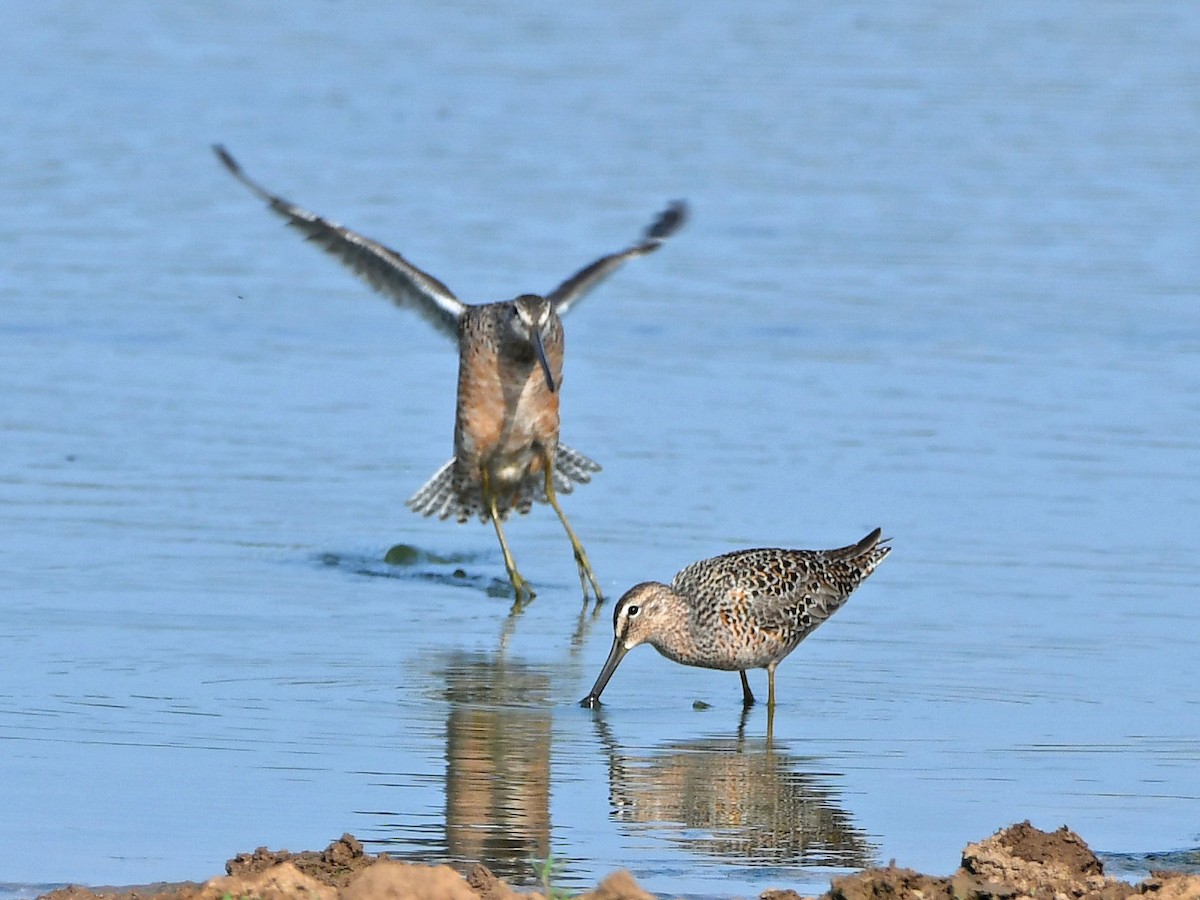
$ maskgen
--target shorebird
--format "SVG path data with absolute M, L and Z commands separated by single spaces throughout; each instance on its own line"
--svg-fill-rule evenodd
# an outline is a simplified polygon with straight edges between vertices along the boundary
M 856 587 L 873 572 L 890 551 L 878 528 L 854 545 L 832 550 L 753 549 L 737 551 L 688 565 L 675 576 L 670 586 L 656 582 L 639 583 L 624 594 L 613 609 L 614 641 L 596 682 L 580 705 L 593 708 L 626 652 L 647 642 L 669 659 L 686 665 L 740 672 L 745 707 L 755 703 L 745 670 L 765 667 L 769 676 L 768 711 L 775 709 L 775 668 L 814 630 L 842 606 Z
M 454 516 L 461 524 L 474 516 L 493 523 L 518 605 L 535 594 L 517 568 L 500 524 L 512 510 L 525 514 L 536 501 L 552 505 L 572 545 L 586 604 L 589 588 L 599 604 L 603 595 L 586 554 L 558 502 L 557 494 L 571 492 L 574 483 L 586 483 L 601 466 L 559 441 L 559 388 L 562 382 L 563 338 L 561 316 L 625 261 L 654 251 L 685 222 L 686 206 L 681 200 L 670 204 L 631 247 L 596 259 L 544 296 L 525 294 L 512 300 L 475 305 L 462 302 L 441 282 L 381 243 L 292 204 L 251 180 L 223 146 L 213 145 L 218 158 L 231 173 L 292 226 L 402 308 L 412 309 L 459 345 L 459 370 L 453 457 L 406 502 L 415 512 L 444 519 Z

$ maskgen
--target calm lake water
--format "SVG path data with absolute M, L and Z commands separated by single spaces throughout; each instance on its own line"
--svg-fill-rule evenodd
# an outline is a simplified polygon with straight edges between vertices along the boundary
M 839 4 L 835 9 L 775 1 L 719 11 L 686 3 L 534 4 L 297 2 L 274 6 L 49 1 L 0 11 L 0 242 L 0 848 L 0 894 L 29 895 L 48 882 L 121 883 L 211 876 L 238 850 L 320 848 L 346 831 L 405 859 L 475 861 L 528 881 L 533 859 L 555 858 L 562 887 L 578 888 L 623 865 L 652 891 L 701 897 L 753 895 L 772 885 L 819 890 L 832 873 L 878 861 L 949 873 L 963 845 L 1016 820 L 1071 828 L 1134 874 L 1145 856 L 1200 844 L 1200 526 L 1200 8 L 1182 3 Z M 736 676 L 675 666 L 644 647 L 622 664 L 597 713 L 577 707 L 609 649 L 611 605 L 583 617 L 571 551 L 548 507 L 511 523 L 507 536 L 539 599 L 514 619 L 492 530 L 419 519 L 402 502 L 450 455 L 456 355 L 422 320 L 393 308 L 287 230 L 214 161 L 216 140 L 279 193 L 391 244 L 475 303 L 548 289 L 595 255 L 625 246 L 670 198 L 689 199 L 694 219 L 658 254 L 633 262 L 569 315 L 562 437 L 606 468 L 563 502 L 609 596 L 725 550 L 757 545 L 839 547 L 882 525 L 896 549 L 850 603 L 781 667 L 772 744 L 761 705 L 743 716 Z M 397 543 L 417 549 L 409 566 L 382 561 Z

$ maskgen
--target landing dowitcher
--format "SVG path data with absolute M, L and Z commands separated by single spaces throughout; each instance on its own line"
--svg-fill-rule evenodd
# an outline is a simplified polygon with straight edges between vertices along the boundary
M 681 201 L 670 204 L 631 247 L 596 259 L 544 296 L 525 294 L 513 300 L 477 305 L 464 304 L 444 284 L 383 244 L 294 205 L 252 181 L 223 146 L 213 147 L 223 166 L 294 227 L 400 306 L 415 310 L 441 332 L 458 340 L 460 362 L 453 458 L 406 502 L 416 512 L 464 522 L 474 516 L 493 523 L 518 603 L 535 596 L 511 555 L 500 523 L 513 510 L 526 514 L 535 500 L 552 505 L 571 541 L 586 602 L 590 588 L 598 603 L 603 596 L 588 559 L 555 496 L 572 490 L 573 482 L 585 483 L 601 466 L 559 441 L 559 388 L 562 382 L 563 332 L 560 317 L 625 261 L 654 251 L 683 224 L 687 209 Z
M 580 704 L 594 707 L 610 678 L 628 650 L 647 642 L 668 658 L 686 665 L 740 672 L 745 706 L 755 703 L 745 672 L 750 668 L 767 668 L 769 689 L 768 710 L 775 708 L 775 668 L 814 630 L 842 606 L 856 587 L 872 573 L 890 550 L 877 529 L 852 546 L 822 551 L 775 549 L 742 550 L 694 563 L 676 574 L 670 586 L 655 582 L 640 583 L 624 594 L 614 609 L 614 642 L 594 687 Z

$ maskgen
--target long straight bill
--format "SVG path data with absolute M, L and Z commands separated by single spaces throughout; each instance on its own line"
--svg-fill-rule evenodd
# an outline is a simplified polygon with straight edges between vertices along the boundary
M 579 702 L 582 707 L 593 708 L 598 705 L 600 696 L 617 667 L 628 651 L 619 637 L 615 637 L 608 657 L 594 685 L 588 695 Z
M 536 326 L 532 329 L 533 333 L 533 342 L 535 353 L 544 373 L 546 381 L 547 387 L 551 393 L 554 393 L 557 389 L 546 353 L 540 332 Z

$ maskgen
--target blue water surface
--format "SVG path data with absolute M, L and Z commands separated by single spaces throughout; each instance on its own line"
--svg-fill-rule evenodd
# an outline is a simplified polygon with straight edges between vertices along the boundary
M 937 873 L 953 871 L 963 845 L 1014 821 L 1074 828 L 1094 849 L 1132 860 L 1200 845 L 1200 702 L 1197 687 L 1200 480 L 1200 9 L 1185 3 L 755 4 L 356 3 L 309 0 L 263 6 L 50 0 L 0 10 L 0 247 L 0 848 L 0 896 L 30 896 L 46 883 L 126 884 L 217 875 L 230 855 L 259 846 L 319 849 L 346 831 L 399 858 L 487 864 L 521 884 L 549 856 L 572 891 L 625 866 L 652 892 L 700 897 L 752 896 L 771 886 L 821 891 L 831 874 L 887 860 Z M 455 349 L 413 314 L 397 311 L 287 229 L 217 165 L 209 145 L 219 141 L 282 195 L 391 244 L 473 303 L 547 290 L 596 255 L 626 246 L 671 198 L 688 198 L 692 221 L 657 254 L 630 263 L 568 316 L 562 438 L 605 468 L 563 503 L 610 597 L 705 557 L 744 546 L 835 547 L 882 525 L 895 551 L 850 603 L 781 667 L 771 742 L 762 705 L 744 714 L 733 674 L 676 667 L 646 647 L 625 659 L 596 713 L 577 707 L 608 651 L 611 604 L 582 615 L 572 553 L 550 509 L 510 522 L 508 537 L 539 598 L 514 619 L 492 530 L 422 519 L 402 504 L 451 454 Z M 383 562 L 393 544 L 413 548 L 407 566 Z

